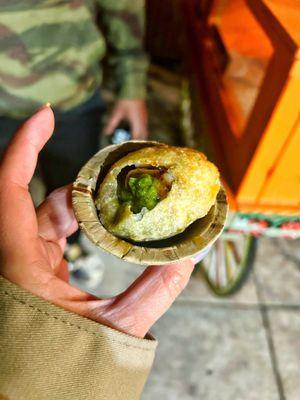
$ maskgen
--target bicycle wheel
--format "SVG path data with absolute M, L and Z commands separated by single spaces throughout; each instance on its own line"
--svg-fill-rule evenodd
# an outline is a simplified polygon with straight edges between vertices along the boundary
M 217 296 L 227 296 L 232 294 L 239 290 L 247 279 L 254 263 L 256 250 L 257 238 L 248 235 L 224 233 L 216 242 L 209 253 L 201 263 L 202 271 L 209 287 Z

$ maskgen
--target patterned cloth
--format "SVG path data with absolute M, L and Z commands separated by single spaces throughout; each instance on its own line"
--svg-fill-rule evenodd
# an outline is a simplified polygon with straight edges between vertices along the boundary
M 95 93 L 102 80 L 102 71 L 99 63 L 109 47 L 109 62 L 113 72 L 118 98 L 144 98 L 147 61 L 142 45 L 144 22 L 144 0 L 0 0 L 0 114 L 12 117 L 27 117 L 42 104 L 50 101 L 54 108 L 64 111 L 71 109 L 85 101 Z M 96 23 L 98 9 L 100 13 L 100 23 L 105 33 L 105 40 Z

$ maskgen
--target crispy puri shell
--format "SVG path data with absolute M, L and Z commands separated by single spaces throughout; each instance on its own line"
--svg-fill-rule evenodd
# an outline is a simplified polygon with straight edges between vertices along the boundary
M 114 235 L 139 242 L 164 239 L 174 236 L 183 231 L 194 221 L 205 216 L 216 201 L 216 196 L 220 188 L 219 174 L 217 168 L 206 159 L 205 155 L 195 150 L 187 148 L 180 148 L 164 145 L 154 147 L 147 147 L 131 153 L 117 161 L 110 169 L 99 188 L 95 202 L 96 206 L 99 211 L 100 219 L 105 228 Z M 133 214 L 128 205 L 123 208 L 121 218 L 116 218 L 120 206 L 117 195 L 118 184 L 117 178 L 122 169 L 128 166 L 143 167 L 165 167 L 174 177 L 171 189 L 165 198 L 160 201 L 152 210 L 143 209 L 142 214 Z

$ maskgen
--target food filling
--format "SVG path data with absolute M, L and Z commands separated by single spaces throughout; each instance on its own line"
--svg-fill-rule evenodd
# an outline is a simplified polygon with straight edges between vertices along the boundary
M 121 204 L 128 204 L 131 210 L 135 215 L 141 212 L 143 208 L 151 210 L 167 195 L 171 188 L 172 182 L 169 175 L 165 170 L 140 168 L 138 169 L 130 170 L 123 181 L 119 182 L 118 193 L 118 199 Z

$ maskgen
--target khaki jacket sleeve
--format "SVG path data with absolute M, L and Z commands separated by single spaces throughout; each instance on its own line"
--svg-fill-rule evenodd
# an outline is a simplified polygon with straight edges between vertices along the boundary
M 0 276 L 0 399 L 15 400 L 90 400 L 107 399 L 134 400 L 139 398 L 153 362 L 156 345 L 156 341 L 151 339 L 140 339 L 119 332 L 95 322 L 62 309 L 39 298 L 9 282 Z

